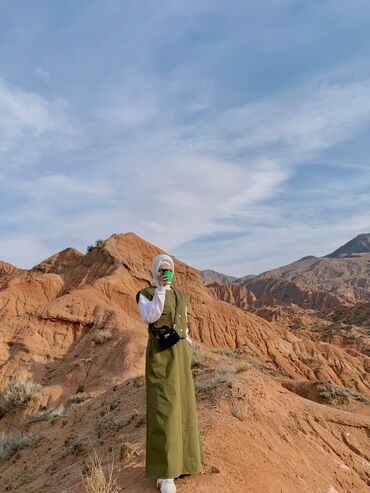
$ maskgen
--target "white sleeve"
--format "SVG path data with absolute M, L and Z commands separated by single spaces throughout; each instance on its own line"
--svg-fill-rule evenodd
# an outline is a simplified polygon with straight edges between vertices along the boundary
M 144 295 L 140 293 L 138 304 L 138 308 L 140 312 L 141 317 L 145 322 L 149 323 L 153 323 L 160 318 L 163 311 L 164 304 L 166 291 L 164 286 L 156 287 L 154 295 L 152 301 L 148 300 Z
M 189 329 L 187 325 L 186 330 L 186 338 L 192 345 L 192 340 L 189 334 Z M 187 306 L 186 304 L 185 309 L 186 322 L 188 325 L 188 319 Z

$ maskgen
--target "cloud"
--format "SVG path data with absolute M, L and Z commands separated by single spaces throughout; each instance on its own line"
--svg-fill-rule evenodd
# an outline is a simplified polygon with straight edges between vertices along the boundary
M 146 167 L 129 170 L 121 180 L 117 178 L 107 181 L 78 179 L 62 175 L 51 175 L 21 182 L 17 187 L 18 191 L 32 201 L 18 207 L 13 217 L 1 216 L 1 222 L 31 234 L 37 230 L 41 241 L 51 244 L 56 236 L 78 240 L 78 249 L 92 242 L 98 237 L 105 237 L 115 232 L 134 231 L 149 241 L 165 248 L 174 248 L 203 235 L 212 235 L 228 232 L 241 232 L 240 226 L 233 223 L 231 219 L 238 216 L 242 207 L 262 201 L 275 194 L 279 185 L 286 177 L 285 173 L 278 172 L 274 163 L 265 162 L 260 168 L 247 169 L 226 161 L 211 159 L 204 156 L 190 155 L 170 158 L 150 163 L 151 171 Z
M 116 101 L 110 105 L 99 109 L 96 113 L 97 117 L 107 123 L 113 126 L 119 126 L 136 127 L 150 122 L 154 118 L 158 111 L 158 105 L 153 101 L 142 99 L 135 100 L 130 101 L 128 97 L 126 100 L 120 100 Z
M 151 164 L 155 171 L 151 173 L 146 169 L 136 171 L 129 181 L 128 189 L 132 191 L 127 204 L 133 204 L 131 213 L 135 215 L 136 229 L 140 229 L 142 233 L 146 231 L 143 227 L 148 219 L 159 222 L 172 234 L 167 238 L 163 238 L 163 233 L 155 231 L 145 233 L 151 237 L 150 241 L 165 242 L 168 248 L 173 248 L 199 236 L 229 231 L 239 231 L 238 225 L 232 223 L 231 219 L 238 216 L 243 207 L 267 199 L 276 193 L 280 183 L 286 179 L 287 174 L 277 168 L 274 162 L 258 163 L 259 166 L 242 167 L 230 162 L 210 158 L 206 156 L 190 155 L 170 158 Z
M 47 81 L 50 77 L 50 73 L 47 71 L 40 68 L 36 68 L 35 71 L 35 73 L 41 77 L 43 79 Z
M 286 265 L 307 255 L 323 256 L 333 251 L 360 233 L 370 233 L 370 213 L 366 212 L 358 213 L 356 212 L 345 219 L 341 218 L 331 223 L 323 222 L 317 224 L 301 221 L 297 218 L 287 221 L 280 213 L 276 225 L 249 224 L 247 233 L 233 236 L 227 239 L 220 239 L 216 241 L 192 242 L 188 245 L 174 250 L 174 254 L 183 260 L 200 269 L 206 269 L 211 268 L 223 273 L 240 277 L 250 274 L 258 274 L 279 266 Z M 260 209 L 256 206 L 255 211 L 256 217 L 260 218 Z
M 24 195 L 36 202 L 42 201 L 63 202 L 68 202 L 70 206 L 70 201 L 76 199 L 79 203 L 85 195 L 89 200 L 100 199 L 106 199 L 112 195 L 115 189 L 114 184 L 110 182 L 81 180 L 65 175 L 46 175 L 33 180 L 26 180 L 17 184 L 17 189 Z
M 194 145 L 199 148 L 215 143 L 218 150 L 225 151 L 226 145 L 235 153 L 269 156 L 276 159 L 284 159 L 285 164 L 298 164 L 322 151 L 348 139 L 360 129 L 370 123 L 370 79 L 365 81 L 342 84 L 329 83 L 309 84 L 290 90 L 286 90 L 271 97 L 224 111 L 210 123 L 200 122 L 192 132 Z M 197 135 L 204 137 L 200 140 Z
M 57 237 L 77 242 L 76 247 L 82 248 L 99 237 L 106 237 L 115 232 L 132 231 L 167 250 L 179 251 L 195 265 L 201 265 L 205 258 L 211 263 L 207 266 L 235 275 L 237 269 L 243 269 L 240 275 L 266 268 L 269 262 L 283 262 L 307 254 L 307 248 L 314 249 L 316 240 L 312 236 L 314 231 L 323 238 L 322 209 L 333 215 L 331 224 L 336 224 L 335 235 L 340 236 L 345 230 L 343 219 L 335 216 L 338 199 L 338 190 L 334 181 L 326 188 L 313 187 L 312 193 L 323 193 L 315 205 L 301 198 L 310 190 L 290 190 L 289 180 L 295 176 L 297 166 L 304 166 L 306 160 L 339 143 L 366 125 L 370 116 L 368 102 L 370 93 L 369 84 L 365 81 L 359 84 L 306 86 L 282 93 L 259 102 L 223 111 L 207 125 L 201 118 L 191 129 L 185 125 L 167 126 L 170 119 L 166 114 L 152 127 L 149 135 L 147 128 L 136 135 L 140 143 L 131 154 L 130 147 L 112 145 L 112 155 L 102 156 L 97 154 L 88 162 L 89 172 L 75 174 L 51 173 L 32 179 L 21 180 L 14 189 L 29 201 L 17 210 L 13 225 L 29 235 L 38 230 L 41 241 L 50 246 Z M 218 235 L 235 236 L 226 246 L 233 252 L 233 262 L 226 264 L 222 257 L 223 242 L 216 241 Z M 363 182 L 364 175 L 357 174 L 345 182 L 366 207 L 365 197 L 355 191 Z M 211 255 L 193 246 L 194 242 L 207 237 Z M 157 100 L 148 91 L 146 100 Z M 348 220 L 348 226 L 363 223 Z M 353 201 L 348 196 L 342 195 L 343 201 Z M 273 250 L 269 239 L 273 230 Z M 246 254 L 254 260 L 245 263 Z M 243 239 L 244 231 L 248 231 L 247 240 Z
M 96 111 L 96 116 L 111 126 L 137 127 L 147 123 L 151 123 L 153 119 L 158 113 L 160 109 L 159 96 L 159 91 L 156 80 L 133 73 L 126 76 L 125 81 L 119 88 L 108 90 Z
M 51 150 L 70 149 L 80 145 L 83 140 L 82 132 L 72 120 L 68 114 L 68 106 L 65 100 L 49 101 L 37 94 L 25 91 L 9 84 L 0 79 L 0 162 L 2 169 L 30 163 L 39 160 L 41 154 Z
M 30 27 L 26 10 L 20 24 L 23 37 L 18 46 L 12 42 L 17 32 L 11 32 L 3 46 L 13 46 L 8 61 L 19 60 L 8 73 L 11 80 L 20 80 L 30 67 L 49 85 L 32 78 L 44 93 L 36 94 L 26 79 L 21 87 L 0 80 L 0 173 L 2 190 L 0 215 L 5 241 L 15 241 L 16 231 L 41 257 L 69 244 L 82 248 L 96 239 L 117 232 L 134 231 L 155 244 L 178 252 L 194 266 L 214 267 L 239 276 L 319 250 L 325 240 L 329 244 L 365 225 L 367 217 L 358 213 L 370 206 L 364 190 L 370 178 L 364 169 L 351 178 L 345 173 L 334 176 L 337 160 L 327 152 L 364 132 L 370 120 L 370 86 L 368 68 L 364 63 L 354 71 L 348 69 L 348 59 L 356 65 L 354 26 L 360 17 L 356 8 L 366 4 L 328 1 L 324 6 L 299 5 L 295 0 L 270 0 L 264 3 L 238 2 L 235 10 L 218 1 L 207 0 L 201 4 L 166 1 L 160 10 L 154 5 L 144 9 L 138 4 L 104 6 L 95 1 L 87 11 L 73 9 L 74 22 L 60 22 L 56 35 L 46 28 L 54 25 L 54 12 L 46 9 L 39 24 Z M 309 163 L 319 166 L 333 158 L 332 174 L 326 174 L 321 184 L 305 179 L 316 172 L 304 167 Z M 66 48 L 56 60 L 54 39 Z M 29 66 L 21 65 L 25 47 L 29 45 Z M 106 35 L 102 38 L 93 27 L 96 18 Z M 359 154 L 366 169 L 366 150 Z M 15 259 L 22 243 L 14 244 Z M 50 36 L 50 46 L 44 46 L 44 36 Z M 11 242 L 3 254 L 12 255 Z M 340 157 L 350 162 L 352 153 Z M 329 223 L 332 236 L 324 232 Z

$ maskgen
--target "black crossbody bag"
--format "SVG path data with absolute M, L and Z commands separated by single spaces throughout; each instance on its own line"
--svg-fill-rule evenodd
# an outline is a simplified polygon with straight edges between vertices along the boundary
M 175 330 L 177 318 L 178 308 L 178 295 L 175 289 L 173 289 L 175 296 L 176 302 L 175 317 L 171 327 L 169 326 L 163 326 L 155 329 L 153 324 L 149 324 L 149 328 L 159 343 L 161 351 L 166 349 L 172 346 L 178 342 L 181 338 Z

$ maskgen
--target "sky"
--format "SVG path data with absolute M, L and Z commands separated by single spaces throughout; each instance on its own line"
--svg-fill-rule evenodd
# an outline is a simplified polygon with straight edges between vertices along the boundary
M 26 269 L 70 245 L 84 252 L 88 246 L 115 233 L 133 232 L 197 269 L 214 269 L 237 277 L 259 273 L 295 261 L 306 255 L 325 256 L 360 233 L 370 233 L 370 6 L 368 0 L 239 0 L 164 0 L 158 1 L 124 0 L 0 0 L 0 259 Z

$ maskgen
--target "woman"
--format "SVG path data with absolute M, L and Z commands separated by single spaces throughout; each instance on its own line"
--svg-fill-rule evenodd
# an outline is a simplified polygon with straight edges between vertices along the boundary
M 145 380 L 146 386 L 146 477 L 157 478 L 156 485 L 162 493 L 176 493 L 174 479 L 182 475 L 202 472 L 204 459 L 196 408 L 195 392 L 191 368 L 193 348 L 187 325 L 187 302 L 191 299 L 185 292 L 175 289 L 178 296 L 178 311 L 175 330 L 181 338 L 177 343 L 164 350 L 160 350 L 159 343 L 148 326 L 148 342 L 146 350 Z M 165 325 L 170 327 L 175 316 L 176 296 L 167 277 L 162 274 L 162 270 L 169 269 L 174 273 L 174 263 L 171 257 L 164 253 L 153 258 L 152 267 L 153 285 L 139 291 L 136 297 L 141 318 L 155 329 Z

